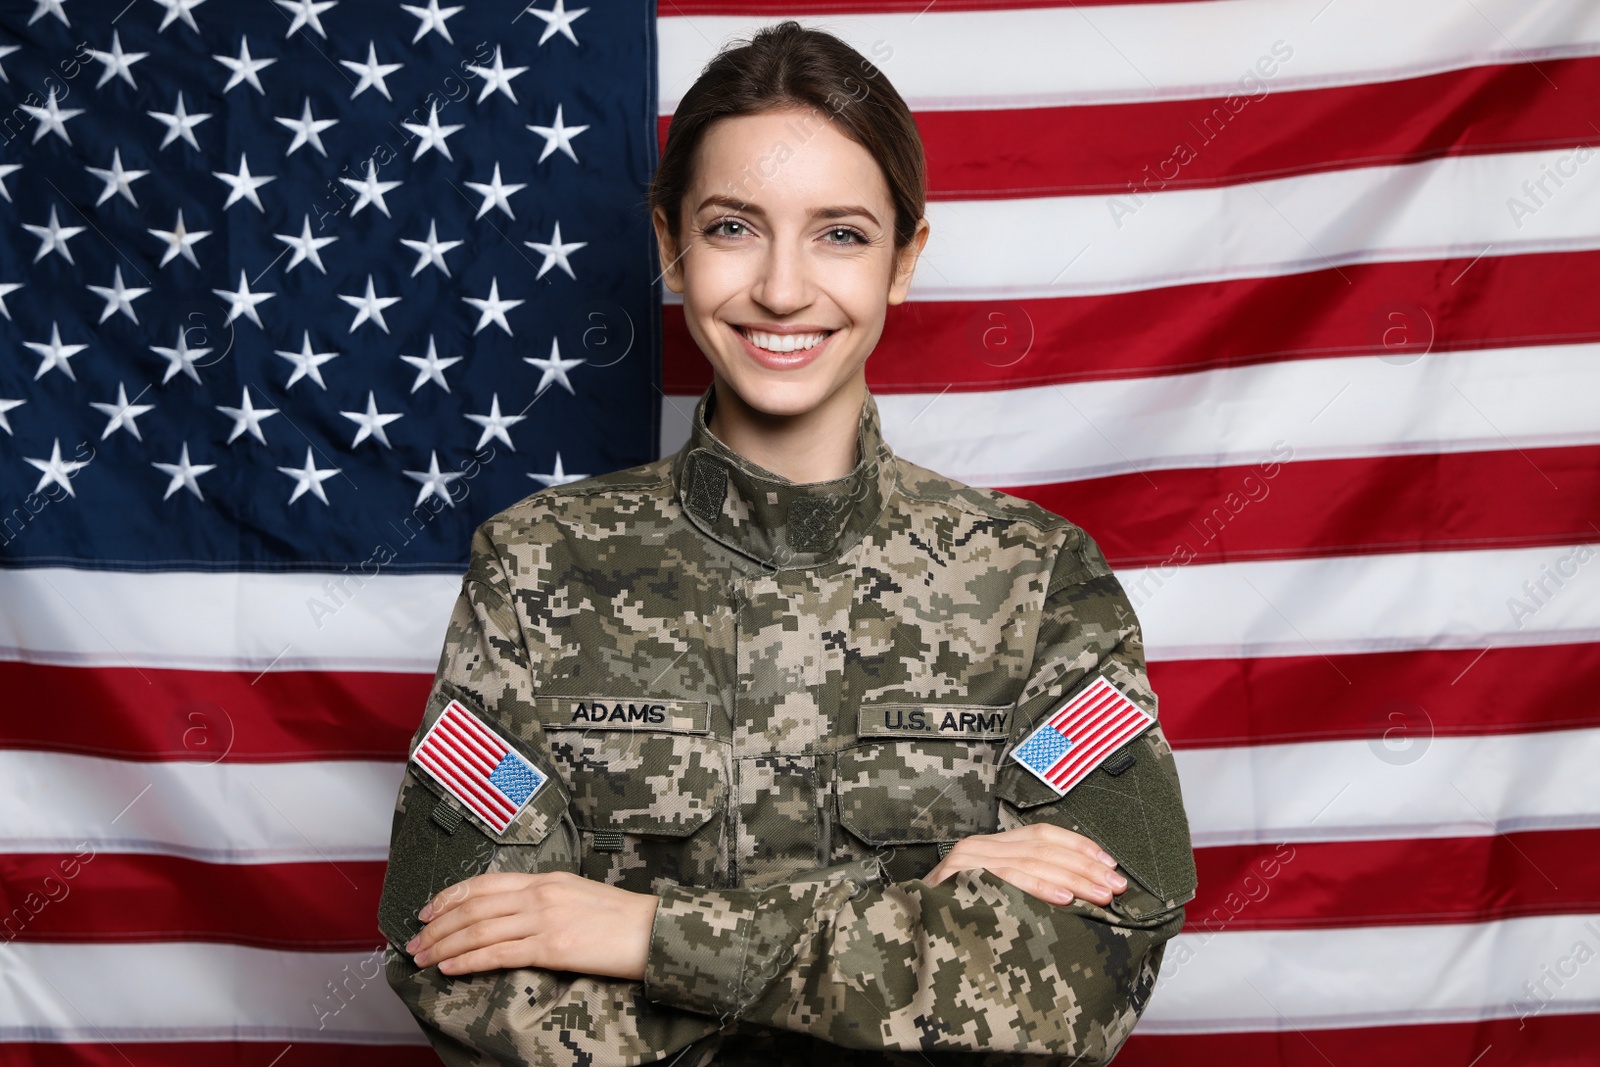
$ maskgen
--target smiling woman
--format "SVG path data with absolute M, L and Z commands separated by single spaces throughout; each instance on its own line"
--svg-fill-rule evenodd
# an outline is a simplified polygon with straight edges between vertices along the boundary
M 535 493 L 482 525 L 400 791 L 379 919 L 392 945 L 386 975 L 446 1063 L 764 1064 L 944 1062 L 1105 1064 L 1117 1053 L 1148 1004 L 1167 942 L 1180 930 L 1196 877 L 1176 770 L 1147 681 L 1140 624 L 1093 538 L 1028 501 L 959 483 L 899 459 L 885 441 L 864 373 L 891 304 L 905 300 L 927 233 L 922 147 L 908 109 L 881 71 L 836 37 L 786 21 L 715 58 L 680 104 L 650 196 L 663 273 L 714 373 L 682 450 L 657 462 Z

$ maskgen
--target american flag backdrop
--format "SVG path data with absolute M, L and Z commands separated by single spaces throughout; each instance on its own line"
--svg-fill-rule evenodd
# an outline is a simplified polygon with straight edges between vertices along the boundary
M 915 110 L 929 156 L 931 236 L 912 288 L 867 367 L 892 447 L 933 470 L 1035 499 L 1091 532 L 1138 610 L 1197 845 L 1200 889 L 1122 1063 L 1592 1065 L 1600 1042 L 1600 22 L 1596 0 L 1381 0 L 660 2 L 399 4 L 342 0 L 11 0 L 0 22 L 0 300 L 0 717 L 1 1054 L 18 1064 L 429 1063 L 435 1059 L 375 968 L 376 906 L 395 792 L 475 523 L 543 483 L 627 466 L 678 446 L 708 371 L 656 269 L 642 193 L 676 101 L 724 40 L 788 15 L 841 34 L 882 69 Z

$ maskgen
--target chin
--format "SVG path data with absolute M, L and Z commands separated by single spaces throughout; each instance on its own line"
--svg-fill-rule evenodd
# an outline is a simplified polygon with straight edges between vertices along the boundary
M 785 417 L 805 414 L 817 408 L 843 384 L 833 378 L 809 374 L 804 376 L 776 377 L 774 372 L 746 367 L 723 371 L 722 378 L 747 406 L 766 415 Z

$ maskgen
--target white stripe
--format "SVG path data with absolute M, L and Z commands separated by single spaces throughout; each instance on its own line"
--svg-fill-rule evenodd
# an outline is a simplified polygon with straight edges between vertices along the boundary
M 887 442 L 902 457 L 967 484 L 1000 487 L 1046 484 L 1160 469 L 1244 465 L 1296 459 L 1329 459 L 1600 444 L 1600 343 L 1418 354 L 1409 362 L 1388 362 L 1376 356 L 1298 359 L 1189 373 L 976 392 L 874 394 Z M 686 439 L 695 398 L 673 397 L 663 404 L 663 455 L 675 452 Z
M 1153 567 L 1124 569 L 1116 572 L 1142 625 L 1150 661 L 1281 656 L 1321 656 L 1430 649 L 1485 649 L 1600 641 L 1600 544 L 1471 551 L 1444 551 L 1182 565 L 1180 556 Z M 1328 683 L 1345 685 L 1330 661 Z
M 379 861 L 387 858 L 394 808 L 405 766 L 399 761 L 305 761 L 262 763 L 137 762 L 48 752 L 0 750 L 0 852 L 80 852 L 86 844 L 97 852 L 154 853 L 224 863 Z
M 318 669 L 434 673 L 461 579 L 451 575 L 330 575 L 323 573 L 110 572 L 58 568 L 0 569 L 0 659 L 67 665 L 245 671 Z
M 1296 274 L 1363 263 L 1457 259 L 1464 265 L 1475 257 L 1600 248 L 1600 149 L 1579 149 L 1453 156 L 1408 165 L 1363 167 L 1210 188 L 1157 191 L 1150 194 L 929 202 L 926 212 L 931 228 L 923 266 L 915 272 L 912 293 L 918 300 L 972 300 L 1094 295 L 1177 285 Z M 1522 187 L 1554 170 L 1563 182 L 1560 189 L 1547 179 L 1546 194 L 1531 194 Z
M 321 953 L 272 950 L 224 944 L 169 942 L 130 944 L 13 943 L 0 945 L 0 971 L 16 978 L 0 984 L 0 1042 L 103 1043 L 173 1041 L 309 1041 L 347 1044 L 426 1045 L 415 1019 L 385 981 L 383 951 Z
M 1600 9 L 1590 0 L 1406 0 L 1212 0 L 1208 2 L 945 12 L 936 7 L 918 13 L 798 16 L 798 22 L 839 35 L 880 68 L 914 110 L 1053 106 L 1180 98 L 1225 97 L 1243 92 L 1282 91 L 1390 80 L 1486 64 L 1517 63 L 1600 52 Z M 669 115 L 716 51 L 781 18 L 695 16 L 658 19 L 660 112 Z
M 1483 836 L 1517 831 L 1600 827 L 1600 776 L 1592 772 L 1600 758 L 1600 729 L 1466 736 L 1432 736 L 1425 726 L 1409 737 L 1175 750 L 1184 800 L 1195 847 L 1257 843 Z
M 1198 847 L 1255 842 L 1458 836 L 1525 830 L 1600 826 L 1600 777 L 1589 772 L 1600 760 L 1600 729 L 1465 737 L 1418 737 L 1413 748 L 1386 749 L 1382 742 L 1348 741 L 1177 750 L 1178 766 L 1193 839 Z M 385 860 L 403 764 L 366 761 L 195 764 L 130 762 L 45 752 L 0 751 L 0 811 L 5 811 L 0 853 L 84 852 L 152 853 L 231 863 Z
M 1365 927 L 1347 929 L 1198 932 L 1179 934 L 1167 947 L 1156 989 L 1138 1028 L 1141 1033 L 1217 1033 L 1235 1031 L 1279 1031 L 1474 1021 L 1495 1018 L 1521 1018 L 1600 1011 L 1600 916 L 1556 915 L 1507 919 L 1492 922 Z M 1288 1040 L 1317 1044 L 1316 1038 L 1302 1033 Z

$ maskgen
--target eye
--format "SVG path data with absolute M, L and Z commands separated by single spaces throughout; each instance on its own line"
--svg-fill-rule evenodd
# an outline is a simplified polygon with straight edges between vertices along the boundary
M 712 222 L 701 231 L 703 235 L 712 236 L 741 236 L 746 225 L 741 221 L 733 218 L 723 218 Z M 730 233 L 722 228 L 727 226 L 732 226 L 741 228 L 741 233 Z
M 830 238 L 826 243 L 832 243 L 840 245 L 853 244 L 865 244 L 870 243 L 869 239 L 860 231 L 848 226 L 835 226 L 826 231 Z M 832 239 L 833 235 L 844 234 L 845 236 L 843 240 Z

